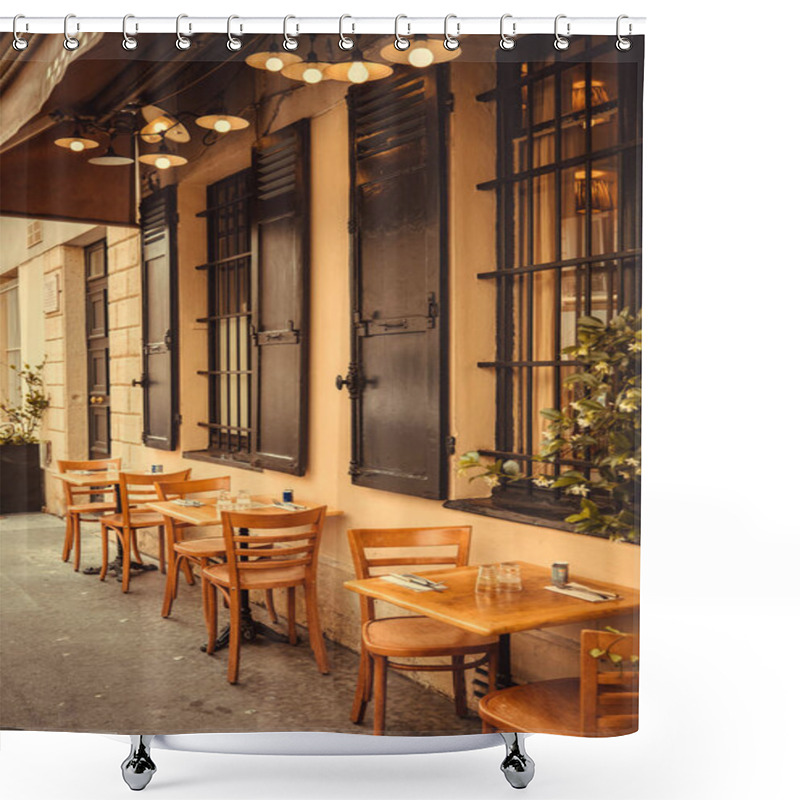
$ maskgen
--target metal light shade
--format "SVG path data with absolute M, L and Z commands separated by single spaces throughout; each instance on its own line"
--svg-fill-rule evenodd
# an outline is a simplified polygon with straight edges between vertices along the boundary
M 285 51 L 275 49 L 263 52 L 259 52 L 252 54 L 245 59 L 247 64 L 256 69 L 260 69 L 275 73 L 281 72 L 285 67 L 302 62 L 302 58 L 298 55 Z
M 303 61 L 286 66 L 280 73 L 291 80 L 302 81 L 309 84 L 315 84 L 328 79 L 326 72 L 327 68 L 332 65 L 328 62 L 316 61 L 316 54 L 309 54 L 310 61 Z
M 147 124 L 139 132 L 142 140 L 153 145 L 166 138 L 177 143 L 188 143 L 191 138 L 187 128 L 173 116 L 156 106 L 149 105 L 142 108 L 141 112 Z
M 121 156 L 114 151 L 113 146 L 109 146 L 108 150 L 104 155 L 95 157 L 88 160 L 88 163 L 104 166 L 120 166 L 134 163 L 134 159 L 126 156 Z
M 189 161 L 185 158 L 171 152 L 163 141 L 161 146 L 157 152 L 139 156 L 139 162 L 164 170 L 173 167 L 184 165 Z
M 86 150 L 95 148 L 99 146 L 99 142 L 95 140 L 84 137 L 76 130 L 71 137 L 63 137 L 55 140 L 54 144 L 58 146 L 69 150 L 73 152 L 82 152 Z
M 393 73 L 392 67 L 378 62 L 364 60 L 363 53 L 356 51 L 354 55 L 354 60 L 334 63 L 325 70 L 325 77 L 335 80 L 357 84 L 361 84 L 370 81 L 379 80 L 387 77 Z
M 424 68 L 432 64 L 447 62 L 459 57 L 461 53 L 461 47 L 451 51 L 444 47 L 443 41 L 418 37 L 404 50 L 399 50 L 391 43 L 384 46 L 380 51 L 381 58 L 392 63 L 407 65 L 419 68 Z
M 210 114 L 199 117 L 195 121 L 198 126 L 215 131 L 222 134 L 232 131 L 241 130 L 247 128 L 250 124 L 248 120 L 241 117 L 221 113 L 219 114 Z

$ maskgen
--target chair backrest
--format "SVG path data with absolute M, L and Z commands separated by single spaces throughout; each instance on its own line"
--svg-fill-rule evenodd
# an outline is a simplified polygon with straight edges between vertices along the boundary
M 121 457 L 111 459 L 81 460 L 58 460 L 57 465 L 60 473 L 64 473 L 79 470 L 87 470 L 100 472 L 119 471 L 121 464 Z M 83 495 L 102 495 L 113 491 L 113 486 L 93 487 L 76 487 L 64 482 L 68 505 L 73 503 L 73 498 Z
M 177 481 L 160 481 L 155 484 L 155 490 L 159 500 L 163 501 L 172 498 L 184 498 L 190 495 L 200 494 L 215 491 L 230 490 L 231 480 L 230 476 L 223 477 Z
M 242 572 L 255 569 L 282 569 L 290 567 L 304 567 L 306 580 L 315 580 L 321 533 L 326 513 L 326 506 L 312 509 L 278 514 L 253 512 L 247 513 L 221 511 L 221 519 L 226 548 L 226 561 L 235 567 L 231 570 L 230 577 L 234 589 L 239 589 Z M 242 529 L 246 529 L 249 533 L 243 534 Z M 269 531 L 266 533 L 256 533 L 256 531 Z
M 635 635 L 592 630 L 583 630 L 581 634 L 581 666 L 580 699 L 581 734 L 587 736 L 599 736 L 634 732 L 638 727 L 638 665 L 639 637 Z
M 398 568 L 406 568 L 463 567 L 468 563 L 472 526 L 455 527 L 398 528 L 386 529 L 352 529 L 347 532 L 357 579 L 363 579 L 390 572 Z M 362 621 L 375 619 L 375 604 L 373 599 L 360 595 Z M 436 549 L 435 553 L 425 551 Z
M 171 473 L 120 473 L 119 479 L 121 510 L 124 521 L 129 521 L 130 510 L 133 506 L 149 502 L 153 502 L 159 499 L 156 490 L 156 484 L 163 482 L 169 482 L 184 481 L 188 479 L 191 473 L 191 468 Z

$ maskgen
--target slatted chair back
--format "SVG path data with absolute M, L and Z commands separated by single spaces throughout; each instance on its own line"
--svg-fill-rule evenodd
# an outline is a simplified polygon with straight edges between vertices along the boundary
M 242 573 L 254 570 L 280 570 L 295 567 L 302 567 L 308 580 L 313 580 L 316 572 L 321 533 L 327 508 L 322 506 L 314 509 L 277 514 L 252 512 L 246 513 L 222 511 L 221 516 L 227 563 L 234 566 L 230 573 L 232 589 L 240 590 Z M 248 533 L 241 533 L 244 528 Z
M 190 496 L 216 491 L 230 490 L 231 482 L 230 476 L 223 477 L 177 481 L 160 481 L 155 484 L 155 490 L 160 502 L 175 498 L 183 499 Z
M 191 468 L 171 473 L 142 474 L 138 473 L 120 473 L 120 493 L 121 511 L 125 525 L 129 523 L 131 510 L 137 506 L 150 502 L 154 502 L 159 499 L 156 490 L 156 485 L 163 482 L 187 481 L 191 473 Z
M 634 635 L 584 629 L 581 634 L 581 663 L 580 704 L 581 734 L 587 736 L 599 736 L 635 731 L 638 726 L 638 704 L 639 686 L 638 665 L 639 637 Z
M 394 528 L 390 529 L 352 529 L 347 532 L 357 579 L 364 579 L 395 571 L 417 571 L 421 566 L 425 569 L 457 567 L 466 566 L 468 562 L 472 527 L 468 526 L 454 527 Z M 362 622 L 375 619 L 375 600 L 360 594 Z
M 80 460 L 58 460 L 57 465 L 60 473 L 89 470 L 93 472 L 100 472 L 119 471 L 121 464 L 121 458 L 112 459 Z M 68 506 L 75 504 L 77 498 L 89 495 L 102 495 L 111 494 L 114 490 L 113 486 L 106 486 L 101 484 L 97 487 L 76 487 L 64 481 L 65 492 Z

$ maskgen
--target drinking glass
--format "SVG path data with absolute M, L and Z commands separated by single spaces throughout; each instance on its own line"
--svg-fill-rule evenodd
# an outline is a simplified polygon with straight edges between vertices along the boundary
M 223 511 L 228 511 L 232 510 L 233 506 L 232 497 L 230 492 L 226 490 L 220 491 L 217 506 L 218 510 Z
M 521 569 L 519 564 L 512 562 L 504 562 L 498 565 L 497 571 L 498 589 L 502 591 L 506 591 L 517 592 L 522 591 Z
M 245 510 L 250 508 L 251 504 L 251 497 L 249 491 L 245 489 L 240 489 L 237 495 L 236 502 L 236 506 L 237 510 Z
M 495 565 L 482 565 L 478 567 L 478 573 L 475 585 L 475 593 L 482 594 L 487 594 L 495 592 L 497 588 L 497 570 Z

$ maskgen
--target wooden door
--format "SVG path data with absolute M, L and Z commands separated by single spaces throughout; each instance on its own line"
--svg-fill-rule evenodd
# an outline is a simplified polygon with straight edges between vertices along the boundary
M 399 70 L 390 80 L 351 89 L 349 96 L 352 151 L 352 360 L 346 382 L 353 404 L 351 479 L 357 484 L 417 496 L 440 499 L 446 496 L 446 412 L 447 380 L 445 299 L 447 252 L 446 190 L 444 149 L 447 99 L 446 68 L 421 71 Z
M 106 242 L 103 240 L 85 248 L 86 288 L 86 325 L 88 368 L 87 372 L 88 386 L 88 450 L 90 459 L 108 458 L 111 454 L 108 325 L 108 291 Z

